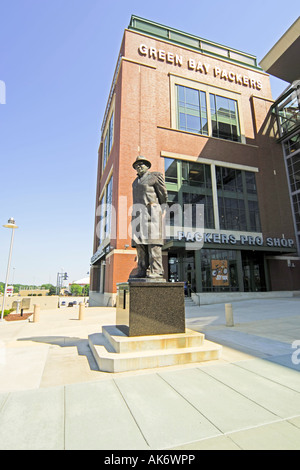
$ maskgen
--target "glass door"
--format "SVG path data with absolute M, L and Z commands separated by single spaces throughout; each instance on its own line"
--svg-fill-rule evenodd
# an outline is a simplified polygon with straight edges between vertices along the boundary
M 250 252 L 242 252 L 242 265 L 243 269 L 244 291 L 247 292 L 251 292 L 266 291 L 266 285 L 264 267 L 263 258 L 263 254 Z

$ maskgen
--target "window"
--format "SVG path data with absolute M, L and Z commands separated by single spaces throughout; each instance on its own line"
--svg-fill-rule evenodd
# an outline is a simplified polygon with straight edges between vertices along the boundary
M 104 240 L 105 236 L 104 235 L 104 229 L 105 211 L 105 198 L 104 195 L 101 199 L 100 204 L 100 212 L 99 231 L 99 245 L 101 245 Z
M 106 218 L 105 237 L 106 238 L 110 236 L 111 230 L 112 209 L 112 190 L 113 182 L 113 178 L 112 175 L 107 185 L 106 192 L 106 213 L 107 211 Z
M 242 176 L 242 172 L 241 170 L 224 167 L 220 167 L 216 166 L 216 174 L 217 186 L 218 190 L 221 190 L 235 192 L 239 192 L 239 193 L 243 191 Z
M 240 133 L 238 113 L 237 103 L 235 100 L 212 94 L 210 94 L 210 108 L 211 116 L 212 136 L 224 139 L 236 141 L 240 142 Z
M 249 215 L 250 229 L 251 231 L 255 231 L 257 232 L 261 230 L 259 213 L 258 202 L 259 201 L 250 200 L 248 201 Z
M 178 205 L 177 207 L 178 201 L 178 192 L 168 191 L 168 198 L 167 203 L 170 209 L 169 214 L 169 219 L 167 222 L 167 223 L 170 227 L 174 227 L 176 224 L 177 219 L 178 221 L 178 212 L 177 214 Z M 173 209 L 172 207 L 173 205 Z
M 299 233 L 300 229 L 300 193 L 296 193 L 296 194 L 292 196 L 293 205 L 295 217 L 297 230 Z
M 105 168 L 108 156 L 108 134 L 107 132 L 104 140 L 103 158 L 103 168 Z
M 250 171 L 246 171 L 238 169 L 216 166 L 216 177 L 218 198 L 219 218 L 220 228 L 226 230 L 249 231 L 259 232 L 261 230 L 256 185 L 255 173 Z
M 245 203 L 242 199 L 226 198 L 218 198 L 220 224 L 220 229 L 230 230 L 243 231 L 247 230 L 246 218 L 245 207 Z
M 187 193 L 184 192 L 182 196 L 183 204 L 187 204 L 191 205 L 192 224 L 192 228 L 200 228 L 196 226 L 201 225 L 199 224 L 201 215 L 196 211 L 199 211 L 199 205 L 204 205 L 204 226 L 207 228 L 213 228 L 214 224 L 213 201 L 212 196 L 203 194 Z
M 173 159 L 169 158 L 165 158 L 165 179 L 166 183 L 176 183 L 177 185 L 177 161 Z
M 182 162 L 182 183 L 191 186 L 196 186 L 200 188 L 211 188 L 211 175 L 210 166 L 208 165 L 190 162 Z
M 105 167 L 112 148 L 113 143 L 114 127 L 114 112 L 112 112 L 109 122 L 108 126 L 105 132 L 104 142 L 103 149 L 103 170 Z
M 200 220 L 202 215 L 200 213 L 200 205 L 204 204 L 204 225 L 208 228 L 214 228 L 214 219 L 212 189 L 211 174 L 211 169 L 210 165 L 194 162 L 183 161 L 169 158 L 165 158 L 165 175 L 166 185 L 168 192 L 168 205 L 171 206 L 178 203 L 181 208 L 184 209 L 184 204 L 191 204 L 192 224 L 194 229 Z M 170 220 L 167 221 L 167 226 L 184 225 L 184 220 L 178 220 L 178 214 L 170 212 Z M 181 215 L 184 215 L 182 210 Z
M 241 97 L 239 93 L 227 90 L 221 90 L 214 86 L 194 81 L 181 77 L 170 75 L 171 99 L 171 126 L 175 129 L 200 135 L 207 136 L 229 140 L 236 142 L 245 142 L 244 131 L 243 116 L 239 114 Z
M 184 210 L 184 204 L 191 204 L 192 223 L 193 227 L 200 215 L 196 212 L 204 204 L 204 228 L 209 229 L 217 229 L 233 231 L 261 232 L 261 227 L 257 192 L 255 171 L 251 171 L 205 163 L 174 159 L 165 157 L 166 186 L 168 191 L 168 203 L 170 207 L 176 202 Z M 175 227 L 180 222 L 174 223 L 174 220 L 179 221 L 172 213 L 166 225 Z
M 286 154 L 291 154 L 296 151 L 300 149 L 300 133 L 297 134 L 293 136 L 289 139 L 284 142 L 284 146 Z
M 112 115 L 110 119 L 109 126 L 109 138 L 108 151 L 108 155 L 109 155 L 112 148 L 113 143 L 113 139 L 114 121 L 114 113 L 112 113 Z
M 202 91 L 178 85 L 177 84 L 178 119 L 178 129 L 191 132 L 208 135 L 207 120 L 206 94 Z
M 300 190 L 300 153 L 296 153 L 298 154 L 293 155 L 287 159 L 288 170 L 290 182 L 290 185 L 292 193 Z
M 100 201 L 100 208 L 99 233 L 99 245 L 101 245 L 106 239 L 110 237 L 111 233 L 112 225 L 112 197 L 113 179 L 112 175 L 104 191 Z

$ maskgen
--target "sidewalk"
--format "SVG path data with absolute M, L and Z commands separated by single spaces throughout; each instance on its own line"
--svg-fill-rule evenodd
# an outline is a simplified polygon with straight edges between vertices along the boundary
M 25 322 L 0 322 L 0 449 L 77 449 L 132 450 L 136 449 L 157 450 L 231 449 L 300 449 L 300 364 L 300 301 L 297 297 L 271 300 L 253 300 L 233 303 L 235 327 L 225 327 L 224 304 L 197 306 L 186 302 L 186 327 L 205 333 L 207 339 L 224 345 L 221 360 L 195 364 L 140 371 L 112 374 L 99 372 L 88 345 L 88 335 L 101 332 L 101 326 L 115 324 L 115 308 L 87 308 L 84 320 L 78 321 L 78 307 L 41 311 L 39 323 Z

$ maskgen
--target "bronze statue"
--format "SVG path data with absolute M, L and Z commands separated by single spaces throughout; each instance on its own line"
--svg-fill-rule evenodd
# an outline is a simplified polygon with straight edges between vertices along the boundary
M 150 172 L 151 162 L 139 155 L 133 164 L 133 168 L 137 171 L 137 177 L 132 184 L 133 198 L 132 229 L 132 246 L 137 248 L 138 268 L 138 272 L 131 277 L 139 278 L 163 279 L 162 250 L 163 241 L 162 218 L 162 205 L 167 202 L 167 191 L 165 185 L 164 176 L 159 172 Z

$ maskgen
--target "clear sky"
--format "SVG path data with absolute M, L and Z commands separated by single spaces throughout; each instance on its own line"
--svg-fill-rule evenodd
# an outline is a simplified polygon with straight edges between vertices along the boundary
M 11 230 L 1 227 L 13 216 L 20 228 L 16 230 L 9 282 L 33 284 L 56 283 L 57 272 L 68 271 L 70 281 L 87 276 L 92 256 L 98 146 L 100 142 L 100 129 L 124 30 L 134 14 L 257 56 L 259 62 L 299 15 L 299 0 L 226 0 L 205 1 L 197 0 L 152 0 L 148 2 L 135 0 L 0 0 L 0 79 L 6 85 L 6 103 L 0 105 L 0 281 L 5 281 Z M 271 82 L 274 99 L 289 85 L 273 78 Z

